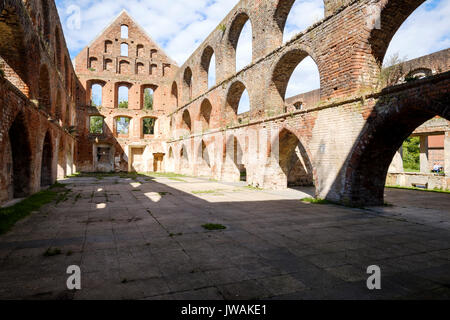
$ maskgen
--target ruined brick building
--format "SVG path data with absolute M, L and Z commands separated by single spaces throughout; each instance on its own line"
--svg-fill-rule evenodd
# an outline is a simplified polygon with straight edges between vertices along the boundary
M 0 60 L 3 72 L 0 78 L 0 202 L 28 195 L 76 171 L 169 171 L 228 181 L 246 180 L 248 184 L 266 188 L 285 188 L 289 185 L 315 185 L 317 197 L 355 204 L 383 204 L 383 193 L 388 171 L 400 173 L 395 157 L 404 140 L 412 134 L 440 136 L 431 142 L 442 149 L 440 160 L 444 165 L 447 175 L 432 183 L 445 189 L 450 185 L 450 109 L 449 105 L 450 69 L 448 50 L 405 64 L 404 73 L 396 82 L 383 89 L 380 85 L 381 65 L 390 41 L 400 26 L 424 0 L 324 0 L 326 17 L 283 45 L 283 30 L 294 0 L 240 1 L 182 66 L 177 66 L 124 11 L 89 45 L 71 63 L 55 4 L 49 0 L 1 0 L 0 5 Z M 306 56 L 314 59 L 320 74 L 320 90 L 285 99 L 287 85 L 294 69 Z M 242 70 L 236 71 L 236 50 L 241 30 L 248 20 L 253 27 L 252 62 Z M 245 89 L 250 96 L 250 112 L 238 114 L 237 107 Z M 208 88 L 208 72 L 213 54 L 215 58 L 216 83 Z M 431 155 L 423 143 L 423 157 Z

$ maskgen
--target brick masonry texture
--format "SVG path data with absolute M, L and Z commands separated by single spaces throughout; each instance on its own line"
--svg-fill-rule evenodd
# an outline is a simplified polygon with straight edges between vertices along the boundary
M 55 6 L 52 1 L 0 1 L 1 60 L 6 70 L 2 86 L 2 149 L 2 162 L 1 201 L 15 197 L 10 188 L 37 191 L 47 170 L 40 163 L 51 163 L 52 180 L 75 171 L 171 171 L 229 181 L 246 180 L 250 185 L 267 188 L 285 188 L 289 185 L 315 185 L 317 197 L 353 204 L 377 205 L 383 203 L 383 192 L 389 165 L 403 141 L 425 122 L 436 117 L 450 120 L 449 97 L 450 74 L 447 50 L 406 63 L 404 77 L 423 74 L 425 78 L 380 89 L 381 64 L 391 39 L 400 26 L 424 0 L 325 0 L 325 18 L 282 45 L 283 31 L 293 0 L 241 0 L 182 66 L 177 66 L 124 11 L 85 49 L 75 59 L 75 70 L 67 63 L 68 55 Z M 315 61 L 320 74 L 320 90 L 285 101 L 285 93 L 291 74 L 299 63 L 309 56 Z M 17 185 L 14 177 L 23 173 L 14 164 L 14 138 L 7 134 L 19 132 L 23 125 L 32 133 L 32 137 L 17 137 L 30 145 L 30 156 L 17 162 L 27 164 L 33 174 L 27 186 Z M 252 63 L 236 73 L 236 49 L 241 29 L 250 20 L 253 32 Z M 238 104 L 245 88 L 249 92 L 251 111 L 237 115 Z M 91 115 L 104 117 L 103 133 L 92 134 L 89 127 Z M 91 101 L 91 87 L 95 84 L 102 85 L 102 106 L 93 107 Z M 143 110 L 143 93 L 146 88 L 154 89 L 154 110 Z M 119 109 L 118 86 L 129 87 L 128 109 Z M 129 134 L 117 134 L 117 117 L 131 118 Z M 215 55 L 216 85 L 208 89 L 208 70 L 213 53 Z M 154 135 L 143 135 L 143 121 L 146 117 L 156 119 Z M 128 39 L 121 38 L 122 25 L 128 26 Z M 120 48 L 125 42 L 128 46 L 128 56 L 121 55 Z M 299 99 L 304 102 L 302 110 L 291 106 Z M 442 130 L 448 131 L 448 121 Z

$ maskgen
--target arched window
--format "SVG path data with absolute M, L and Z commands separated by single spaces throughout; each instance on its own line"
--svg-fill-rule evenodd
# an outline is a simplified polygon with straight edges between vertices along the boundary
M 90 71 L 97 71 L 97 65 L 98 59 L 95 57 L 90 57 L 89 60 L 89 67 Z
M 122 25 L 121 28 L 121 38 L 123 39 L 127 39 L 128 37 L 128 26 L 126 25 Z
M 296 0 L 290 9 L 285 25 L 283 35 L 283 43 L 285 43 L 292 39 L 295 35 L 303 31 L 315 23 L 321 20 L 324 16 L 324 0 Z M 286 13 L 289 8 L 289 1 L 284 1 L 286 4 L 283 9 L 279 8 L 279 11 L 284 10 Z M 285 17 L 279 17 L 282 19 L 286 19 Z M 280 4 L 282 8 L 283 4 Z
M 115 122 L 116 128 L 116 134 L 119 135 L 129 135 L 130 121 L 131 119 L 128 117 L 117 117 Z
M 121 46 L 121 56 L 128 57 L 128 44 L 126 43 L 122 43 Z
M 89 130 L 90 134 L 103 134 L 104 118 L 101 116 L 91 116 L 89 119 Z
M 205 131 L 209 129 L 210 121 L 211 120 L 212 106 L 209 100 L 207 99 L 206 99 L 202 102 L 200 110 L 200 121 L 202 124 L 202 130 Z
M 154 89 L 152 88 L 148 87 L 144 89 L 143 94 L 143 109 L 146 110 L 154 110 Z
M 294 49 L 286 53 L 279 61 L 276 65 L 273 72 L 272 79 L 273 83 L 268 93 L 271 97 L 271 101 L 274 101 L 276 105 L 286 105 L 285 108 L 301 109 L 305 107 L 311 107 L 317 104 L 320 100 L 320 76 L 318 68 L 313 59 L 309 56 L 307 52 L 298 49 Z M 285 112 L 288 110 L 282 110 Z
M 155 64 L 151 64 L 150 67 L 150 72 L 149 70 L 150 75 L 157 75 L 157 65 Z
M 113 42 L 109 40 L 106 40 L 105 42 L 105 46 L 104 51 L 105 53 L 110 54 L 112 53 L 112 48 Z
M 176 82 L 173 82 L 172 85 L 171 92 L 171 96 L 175 105 L 175 107 L 178 107 L 178 87 Z
M 51 99 L 50 84 L 50 80 L 48 70 L 46 66 L 42 65 L 40 69 L 39 78 L 39 107 L 43 109 L 48 113 L 52 112 L 51 111 Z
M 127 61 L 125 60 L 123 60 L 119 62 L 119 73 L 122 74 L 129 74 L 130 72 L 130 63 Z
M 247 14 L 241 12 L 235 19 L 232 24 L 229 34 L 229 41 L 234 52 L 235 56 L 235 70 L 238 71 L 248 65 L 252 62 L 252 44 L 253 40 L 252 33 L 252 27 L 251 22 Z
M 154 135 L 155 133 L 155 127 L 156 119 L 154 118 L 144 118 L 143 121 L 143 134 L 146 135 Z
M 136 56 L 139 57 L 143 57 L 145 55 L 144 50 L 144 46 L 140 44 L 138 44 L 137 47 L 136 52 Z
M 250 111 L 250 103 L 249 96 L 246 89 L 244 83 L 237 81 L 231 85 L 227 95 L 227 105 L 226 112 L 231 118 L 235 118 L 235 116 Z
M 137 63 L 136 64 L 136 73 L 139 74 L 145 74 L 145 68 L 143 63 L 139 62 Z
M 210 88 L 214 86 L 216 83 L 216 64 L 214 51 L 211 46 L 207 46 L 204 50 L 201 59 L 201 75 L 202 81 L 206 81 L 206 85 L 204 86 L 205 90 Z
M 102 106 L 102 86 L 99 84 L 93 84 L 91 87 L 91 104 L 92 106 L 97 107 Z
M 183 80 L 184 78 L 184 83 L 185 87 L 183 91 L 185 92 L 184 96 L 186 101 L 190 101 L 192 98 L 192 77 L 193 77 L 191 69 L 188 66 L 185 70 Z
M 150 57 L 151 59 L 155 59 L 157 56 L 157 51 L 156 49 L 152 49 L 150 52 Z
M 129 105 L 129 87 L 126 85 L 120 85 L 118 88 L 118 108 L 128 109 Z
M 189 131 L 189 133 L 191 132 L 192 128 L 191 118 L 190 114 L 188 110 L 184 110 L 182 117 L 182 128 L 185 130 Z
M 108 71 L 112 71 L 114 70 L 113 61 L 110 59 L 105 59 L 104 64 L 104 70 Z

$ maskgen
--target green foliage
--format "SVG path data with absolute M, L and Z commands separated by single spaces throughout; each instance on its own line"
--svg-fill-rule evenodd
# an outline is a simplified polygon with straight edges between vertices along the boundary
M 104 121 L 103 117 L 99 116 L 94 116 L 90 117 L 90 133 L 93 134 L 102 134 L 103 132 L 103 121 Z
M 13 227 L 16 222 L 24 218 L 33 212 L 39 210 L 42 206 L 51 202 L 57 197 L 59 193 L 57 188 L 64 188 L 56 185 L 51 188 L 33 195 L 25 200 L 10 207 L 0 209 L 0 234 L 5 233 Z M 61 189 L 65 191 L 65 189 Z
M 144 92 L 144 109 L 147 110 L 153 110 L 153 103 L 154 99 L 153 98 L 153 94 L 151 89 L 146 89 Z
M 123 117 L 118 117 L 116 121 L 116 129 L 118 134 L 123 134 L 125 135 L 129 133 L 130 119 L 131 118 Z
M 124 100 L 122 101 L 120 101 L 118 107 L 124 109 L 128 109 L 128 101 Z
M 50 257 L 60 255 L 62 253 L 60 249 L 56 248 L 48 248 L 44 253 L 43 255 L 46 257 Z
M 155 119 L 153 118 L 144 118 L 143 121 L 143 133 L 146 135 L 153 135 L 154 133 Z
M 404 170 L 407 171 L 417 172 L 420 171 L 420 137 L 410 137 L 406 139 L 403 145 L 403 158 Z
M 387 86 L 391 86 L 397 84 L 403 74 L 403 68 L 402 63 L 406 61 L 407 57 L 400 58 L 399 53 L 395 53 L 389 57 L 388 57 L 383 67 L 385 67 L 381 71 L 379 79 L 379 85 L 382 89 Z

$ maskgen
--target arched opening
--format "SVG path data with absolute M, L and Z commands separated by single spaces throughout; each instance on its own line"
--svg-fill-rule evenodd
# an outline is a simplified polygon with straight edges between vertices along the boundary
M 188 101 L 192 100 L 192 80 L 193 76 L 190 67 L 187 67 L 184 72 L 183 78 L 184 82 L 184 90 L 185 102 L 190 102 Z
M 181 124 L 182 130 L 189 132 L 187 133 L 191 133 L 192 127 L 191 117 L 189 112 L 188 110 L 184 110 L 182 117 L 182 126 Z
M 156 49 L 152 49 L 150 52 L 150 59 L 155 59 L 157 56 L 157 51 Z
M 44 30 L 43 29 L 44 36 L 44 38 L 48 43 L 50 39 L 51 30 L 50 23 L 49 9 L 49 5 L 48 0 L 42 0 L 43 20 Z
M 167 167 L 166 171 L 170 172 L 174 172 L 175 170 L 175 160 L 174 156 L 173 149 L 171 146 L 169 149 L 168 156 L 168 160 Z
M 155 108 L 155 102 L 154 98 L 155 90 L 158 88 L 155 86 L 152 85 L 148 86 L 143 86 L 142 97 L 142 108 L 145 110 L 154 110 Z
M 137 63 L 136 64 L 136 74 L 140 74 L 141 75 L 145 74 L 145 68 L 144 63 L 139 62 Z
M 121 25 L 121 38 L 123 39 L 127 39 L 129 35 L 128 34 L 129 29 L 127 25 Z
M 89 60 L 89 67 L 90 71 L 98 71 L 98 59 L 95 57 L 90 57 Z
M 59 70 L 61 70 L 62 61 L 61 48 L 61 42 L 60 33 L 58 27 L 56 27 L 55 30 L 54 34 L 55 40 L 55 51 L 56 65 Z
M 203 52 L 201 60 L 201 70 L 204 89 L 206 90 L 212 87 L 216 84 L 216 66 L 214 50 L 209 46 L 207 46 Z
M 104 52 L 107 54 L 111 54 L 112 52 L 112 50 L 113 42 L 109 40 L 106 40 L 105 43 L 104 48 Z
M 125 84 L 120 84 L 119 83 L 117 92 L 118 98 L 118 108 L 127 109 L 129 108 L 129 85 Z
M 103 86 L 100 84 L 96 83 L 91 86 L 91 106 L 95 107 L 99 107 L 102 106 L 102 94 Z
M 180 152 L 180 172 L 183 174 L 188 174 L 189 172 L 189 157 L 186 146 L 184 145 L 182 145 Z
M 129 74 L 130 72 L 130 63 L 127 61 L 123 60 L 119 62 L 119 73 L 122 74 Z
M 438 116 L 450 121 L 450 96 L 444 88 L 448 86 L 447 82 L 442 82 L 423 84 L 419 95 L 413 88 L 403 94 L 402 98 L 395 100 L 395 106 L 388 103 L 390 96 L 378 101 L 375 110 L 386 110 L 386 113 L 379 113 L 368 121 L 362 130 L 346 162 L 351 164 L 351 170 L 344 171 L 346 188 L 342 190 L 343 195 L 342 200 L 357 205 L 384 205 L 384 191 L 389 169 L 396 154 L 407 138 L 412 136 L 416 129 L 429 121 Z M 426 167 L 426 175 L 422 176 L 427 179 L 431 176 L 430 180 L 421 181 L 420 175 L 415 175 L 416 182 L 422 181 L 424 187 L 434 188 L 430 185 L 438 179 L 443 179 L 441 184 L 445 184 L 445 177 L 438 173 L 431 175 L 429 171 L 432 167 L 427 161 L 419 164 Z M 444 159 L 447 168 L 444 168 L 444 173 L 448 176 L 450 162 L 448 158 Z M 427 139 L 423 139 L 424 144 L 419 143 L 419 149 L 426 147 Z M 409 181 L 410 185 L 415 181 Z M 407 176 L 402 177 L 407 180 Z M 448 140 L 446 145 L 450 144 Z M 444 139 L 448 139 L 446 135 Z
M 278 155 L 271 155 L 276 157 L 278 161 L 278 164 L 281 170 L 280 174 L 276 178 L 282 187 L 307 186 L 313 186 L 314 184 L 313 168 L 308 155 L 303 145 L 295 134 L 284 128 L 279 135 L 279 150 Z
M 121 136 L 128 137 L 129 133 L 131 118 L 123 116 L 120 116 L 115 118 L 115 131 L 116 135 L 120 137 Z
M 102 116 L 90 116 L 89 121 L 89 132 L 90 134 L 99 135 L 103 134 L 104 122 L 104 117 Z
M 55 113 L 55 117 L 57 120 L 61 120 L 62 118 L 62 103 L 61 92 L 58 88 L 56 100 Z
M 39 78 L 39 108 L 44 110 L 45 111 L 49 114 L 51 113 L 51 101 L 50 80 L 48 70 L 46 66 L 47 65 L 42 65 L 40 69 Z
M 198 156 L 198 170 L 197 174 L 200 176 L 204 176 L 208 177 L 211 176 L 211 162 L 209 152 L 206 144 L 204 140 L 203 139 L 199 145 L 198 153 L 197 158 Z
M 136 50 L 136 56 L 139 57 L 143 57 L 145 56 L 144 47 L 142 44 L 138 44 Z
M 233 121 L 237 119 L 237 116 L 245 113 L 249 112 L 251 108 L 249 96 L 245 86 L 242 82 L 237 81 L 231 85 L 228 92 L 227 96 L 226 105 L 226 116 L 228 121 Z
M 64 65 L 65 83 L 67 92 L 70 92 L 70 73 L 69 64 L 67 56 L 64 56 Z
M 67 104 L 65 110 L 65 116 L 64 121 L 67 127 L 71 126 L 72 124 L 71 113 L 71 109 L 69 104 Z
M 212 110 L 212 106 L 209 100 L 207 99 L 206 99 L 202 102 L 200 110 L 200 122 L 202 126 L 202 131 L 206 131 L 209 129 L 210 125 L 211 116 Z
M 121 56 L 126 57 L 128 57 L 128 50 L 129 48 L 127 43 L 122 43 L 121 46 Z
M 47 132 L 44 139 L 42 152 L 41 171 L 41 187 L 45 187 L 51 185 L 53 180 L 52 177 L 52 169 L 53 151 L 52 140 L 49 132 Z
M 156 76 L 157 74 L 157 68 L 158 68 L 156 64 L 151 64 L 150 67 L 149 74 L 152 75 Z
M 156 119 L 154 118 L 143 118 L 142 128 L 143 132 L 142 133 L 144 137 L 147 135 L 154 135 L 155 133 L 155 127 Z
M 295 35 L 303 31 L 315 23 L 321 20 L 324 16 L 324 0 L 280 0 L 275 13 L 275 20 L 280 30 L 283 34 L 283 43 L 285 43 L 292 39 Z
M 61 137 L 60 139 L 58 151 L 57 166 L 57 178 L 59 179 L 63 179 L 66 175 L 67 165 L 66 156 L 66 152 L 65 141 L 64 137 Z
M 246 166 L 244 162 L 244 156 L 243 149 L 239 141 L 236 136 L 230 135 L 227 140 L 226 144 L 225 161 L 222 174 L 223 178 L 228 181 L 247 181 L 247 170 Z
M 232 27 L 230 31 L 230 41 L 232 45 L 235 50 L 235 58 L 236 72 L 241 70 L 248 65 L 252 63 L 253 38 L 252 33 L 252 26 L 251 22 L 249 18 L 245 13 L 241 13 L 235 20 Z
M 320 100 L 320 75 L 319 70 L 313 59 L 305 51 L 298 49 L 294 49 L 283 56 L 275 66 L 272 77 L 272 84 L 269 90 L 269 97 L 271 105 L 283 107 L 285 112 L 292 111 L 315 106 Z
M 114 67 L 113 62 L 111 59 L 105 59 L 104 62 L 104 70 L 109 71 L 114 71 Z
M 174 82 L 172 83 L 171 94 L 172 100 L 176 108 L 177 106 L 178 108 L 178 87 L 176 82 Z
M 22 198 L 28 196 L 30 193 L 31 161 L 31 152 L 27 127 L 25 123 L 25 119 L 23 114 L 17 115 L 8 132 L 11 151 L 12 171 L 11 169 L 12 192 L 13 198 Z

